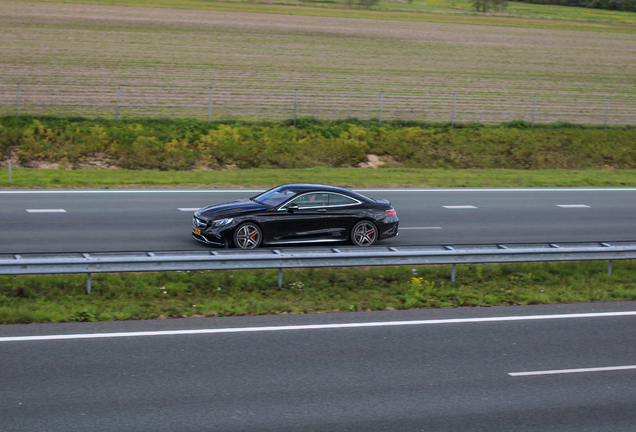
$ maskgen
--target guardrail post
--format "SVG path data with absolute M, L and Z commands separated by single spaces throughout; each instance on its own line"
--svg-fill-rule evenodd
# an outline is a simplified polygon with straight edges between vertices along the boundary
M 456 277 L 456 264 L 452 264 L 451 275 L 451 282 L 453 282 L 454 284 Z
M 608 260 L 608 264 L 607 273 L 609 275 L 611 275 L 612 269 L 612 260 Z
M 91 278 L 91 273 L 87 273 L 87 280 L 86 293 L 89 294 L 91 293 L 91 282 L 92 276 Z
M 282 288 L 283 278 L 283 270 L 284 269 L 280 268 L 278 270 L 278 288 Z

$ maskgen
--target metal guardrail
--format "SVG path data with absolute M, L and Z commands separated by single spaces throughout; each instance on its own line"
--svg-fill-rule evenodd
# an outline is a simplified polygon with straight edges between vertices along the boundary
M 57 274 L 87 273 L 87 293 L 91 291 L 91 273 L 100 273 L 160 271 L 183 271 L 261 269 L 279 268 L 278 285 L 282 287 L 282 269 L 289 268 L 418 265 L 452 264 L 451 281 L 455 281 L 455 264 L 604 260 L 608 260 L 608 274 L 611 274 L 612 260 L 636 259 L 636 241 L 607 243 L 597 242 L 557 244 L 514 244 L 382 247 L 297 248 L 244 250 L 226 249 L 207 251 L 108 252 L 90 253 L 8 254 L 0 254 L 0 275 Z

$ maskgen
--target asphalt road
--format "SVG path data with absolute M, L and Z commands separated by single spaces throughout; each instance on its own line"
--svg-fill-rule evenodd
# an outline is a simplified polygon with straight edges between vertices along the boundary
M 588 304 L 277 316 L 0 326 L 0 431 L 74 431 L 344 431 L 563 432 L 628 432 L 636 429 L 636 302 Z M 40 340 L 42 335 L 59 335 L 60 339 Z
M 389 246 L 548 242 L 615 241 L 636 239 L 636 188 L 508 189 L 464 189 L 359 189 L 365 195 L 391 200 L 401 220 L 399 237 L 380 243 Z M 210 248 L 191 239 L 192 209 L 215 203 L 254 195 L 258 190 L 124 190 L 14 191 L 0 190 L 0 253 L 192 250 Z

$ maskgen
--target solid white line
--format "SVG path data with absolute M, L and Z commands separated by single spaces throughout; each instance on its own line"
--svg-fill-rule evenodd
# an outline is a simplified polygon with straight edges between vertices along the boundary
M 570 188 L 470 188 L 438 189 L 433 188 L 427 189 L 353 189 L 354 191 L 363 193 L 378 192 L 429 192 L 433 193 L 444 192 L 600 192 L 612 191 L 629 192 L 636 192 L 636 188 L 629 187 L 623 188 L 579 188 L 574 187 Z M 262 192 L 266 189 L 155 189 L 129 190 L 107 189 L 109 190 L 0 190 L 0 194 L 83 194 L 94 193 L 98 194 L 121 193 L 240 193 L 255 193 Z
M 590 206 L 581 204 L 576 204 L 574 205 L 557 205 L 558 207 L 565 208 L 590 208 Z
M 399 227 L 399 230 L 433 230 L 442 229 L 442 227 Z
M 200 207 L 198 208 L 178 208 L 179 211 L 188 212 L 192 211 L 196 211 L 200 209 Z
M 624 312 L 589 313 L 573 314 L 541 315 L 498 317 L 451 319 L 403 321 L 376 322 L 333 324 L 278 326 L 231 328 L 187 330 L 131 332 L 109 333 L 77 334 L 48 335 L 36 336 L 0 337 L 0 342 L 50 340 L 89 339 L 102 338 L 133 337 L 171 335 L 185 335 L 231 333 L 262 332 L 297 330 L 335 329 L 348 328 L 381 327 L 423 325 L 463 323 L 497 322 L 539 320 L 583 318 L 629 316 L 636 316 L 636 311 L 628 311 Z
M 475 209 L 478 207 L 472 206 L 441 206 L 448 209 Z
M 63 213 L 67 211 L 63 209 L 62 209 L 26 209 L 27 212 L 32 213 Z
M 636 369 L 636 365 L 631 365 L 629 366 L 603 367 L 591 368 L 570 369 L 542 371 L 522 372 L 509 373 L 510 376 L 527 376 L 540 375 L 561 374 L 576 373 L 591 372 L 608 371 L 625 370 Z
M 136 193 L 253 193 L 264 192 L 266 189 L 252 189 L 248 190 L 244 189 L 218 189 L 192 189 L 182 190 L 160 189 L 136 190 L 112 190 L 107 190 L 0 190 L 0 194 L 116 194 L 121 193 L 125 194 Z
M 629 187 L 623 188 L 581 188 L 574 187 L 570 188 L 468 188 L 438 189 L 434 188 L 426 189 L 410 189 L 406 188 L 402 189 L 354 189 L 354 191 L 365 193 L 363 192 L 572 192 L 619 191 L 623 191 L 636 192 L 636 188 Z

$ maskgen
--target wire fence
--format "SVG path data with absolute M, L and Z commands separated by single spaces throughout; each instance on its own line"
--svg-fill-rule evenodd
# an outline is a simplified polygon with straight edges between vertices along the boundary
M 3 85 L 0 94 L 0 115 L 47 115 L 101 117 L 114 119 L 146 117 L 177 118 L 194 118 L 206 120 L 234 118 L 257 119 L 295 119 L 305 117 L 321 119 L 341 119 L 350 118 L 386 120 L 409 120 L 451 122 L 501 122 L 519 120 L 535 123 L 563 122 L 604 125 L 636 125 L 636 105 L 625 95 L 610 97 L 606 95 L 524 95 L 501 99 L 501 94 L 493 91 L 492 95 L 482 92 L 474 95 L 436 89 L 400 92 L 324 91 L 296 89 L 286 90 L 183 87 L 158 87 L 150 86 L 104 87 L 15 84 L 15 86 Z

